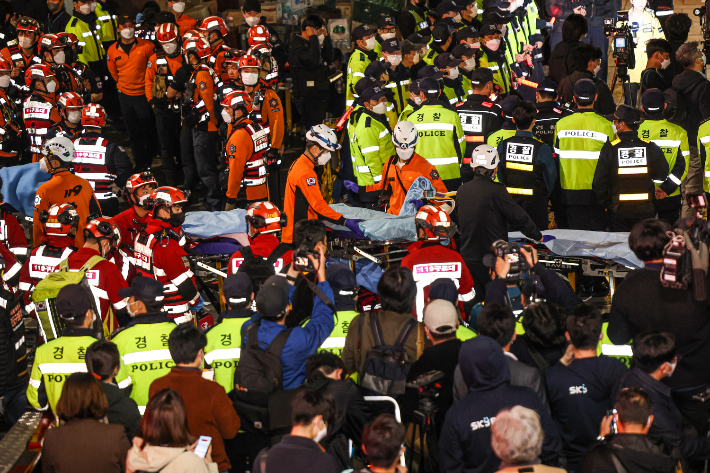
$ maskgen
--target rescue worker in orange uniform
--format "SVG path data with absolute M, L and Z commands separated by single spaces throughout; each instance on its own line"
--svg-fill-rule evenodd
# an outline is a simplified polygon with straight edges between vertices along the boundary
M 304 152 L 290 167 L 286 185 L 284 209 L 287 219 L 286 225 L 282 231 L 282 243 L 293 244 L 293 229 L 296 222 L 306 219 L 320 219 L 345 226 L 357 236 L 364 238 L 364 234 L 358 225 L 359 219 L 347 219 L 341 214 L 331 209 L 322 196 L 315 170 L 316 165 L 324 166 L 330 159 L 331 153 L 341 148 L 337 141 L 337 135 L 326 125 L 321 124 L 311 127 L 306 133 L 306 148 Z
M 19 89 L 11 83 L 11 73 L 13 69 L 11 61 L 7 58 L 0 56 L 0 166 L 5 167 L 19 164 L 22 157 L 22 142 L 21 135 L 24 128 L 23 115 L 21 107 L 16 103 L 19 98 Z M 25 161 L 30 160 L 27 157 Z
M 223 67 L 224 56 L 227 51 L 229 51 L 229 47 L 223 42 L 228 32 L 226 24 L 224 20 L 217 16 L 210 16 L 202 20 L 197 29 L 200 33 L 209 44 L 211 51 L 210 58 L 207 65 L 212 68 L 222 82 L 228 79 L 226 72 Z
M 29 85 L 22 80 L 26 78 L 26 72 L 28 68 L 35 64 L 41 63 L 41 59 L 37 54 L 36 44 L 41 34 L 40 25 L 35 19 L 26 16 L 22 16 L 19 20 L 16 26 L 17 38 L 7 43 L 7 47 L 0 51 L 1 55 L 9 59 L 13 64 L 13 69 L 11 76 L 20 89 L 22 100 L 30 94 Z
M 186 3 L 184 0 L 168 0 L 167 4 L 170 11 L 174 14 L 179 31 L 181 36 L 184 36 L 186 31 L 194 30 L 197 25 L 198 21 L 194 18 L 188 15 L 184 14 Z
M 215 88 L 215 102 L 221 103 L 226 95 L 236 90 L 244 90 L 244 86 L 241 81 L 239 66 L 240 58 L 246 54 L 244 52 L 235 49 L 225 52 L 223 64 L 228 77 L 226 81 L 219 82 Z
M 58 93 L 69 92 L 80 92 L 83 88 L 73 70 L 70 66 L 66 65 L 66 55 L 65 51 L 66 47 L 65 41 L 61 40 L 58 35 L 52 34 L 46 34 L 41 36 L 38 42 L 39 56 L 44 64 L 50 65 L 59 83 L 58 89 Z
M 130 208 L 113 217 L 112 221 L 120 228 L 122 245 L 126 246 L 130 246 L 130 251 L 133 252 L 133 245 L 142 228 L 145 228 L 150 217 L 148 209 L 144 205 L 147 199 L 150 195 L 159 185 L 151 172 L 144 172 L 140 174 L 135 174 L 129 177 L 123 190 L 123 196 L 126 201 L 132 205 Z
M 39 187 L 36 194 L 33 211 L 33 247 L 37 247 L 45 239 L 45 231 L 39 219 L 40 211 L 49 209 L 53 205 L 74 202 L 79 217 L 78 228 L 75 238 L 75 246 L 80 247 L 84 245 L 83 231 L 89 215 L 94 214 L 101 215 L 101 209 L 90 183 L 86 180 L 76 176 L 68 170 L 75 158 L 74 146 L 70 139 L 63 137 L 56 137 L 44 144 L 42 148 L 43 157 L 39 164 L 41 169 L 52 174 L 51 178 Z
M 414 124 L 408 121 L 400 121 L 395 127 L 392 134 L 392 140 L 395 146 L 396 155 L 389 158 L 388 162 L 384 166 L 383 179 L 374 184 L 362 187 L 349 180 L 344 181 L 344 186 L 354 192 L 364 191 L 368 193 L 376 193 L 371 200 L 376 200 L 378 193 L 382 204 L 387 203 L 386 212 L 395 215 L 399 215 L 401 209 L 404 204 L 407 193 L 415 180 L 419 177 L 423 177 L 430 181 L 437 192 L 446 194 L 447 190 L 435 167 L 422 157 L 414 152 L 416 146 L 418 142 L 418 134 Z
M 41 148 L 46 139 L 46 135 L 49 129 L 60 121 L 58 109 L 56 105 L 57 91 L 59 84 L 55 74 L 47 64 L 36 64 L 27 69 L 25 76 L 26 82 L 29 86 L 31 93 L 23 103 L 23 114 L 25 126 L 30 140 L 30 146 L 29 150 L 32 155 L 32 162 L 38 162 L 42 157 Z
M 266 178 L 266 164 L 264 155 L 269 143 L 269 129 L 262 126 L 249 118 L 249 114 L 252 110 L 250 98 L 245 91 L 235 91 L 228 94 L 222 102 L 222 119 L 231 127 L 225 150 L 229 171 L 226 206 L 224 210 L 231 210 L 236 208 L 237 200 L 245 199 L 248 204 L 268 198 Z M 243 187 L 244 191 L 240 193 Z
M 248 42 L 250 46 L 246 53 L 256 56 L 261 62 L 260 76 L 269 87 L 275 88 L 278 82 L 279 72 L 279 67 L 276 60 L 273 55 L 273 47 L 270 42 L 271 38 L 267 26 L 260 25 L 249 28 L 248 35 Z
M 57 100 L 57 106 L 61 120 L 49 129 L 46 136 L 47 141 L 57 136 L 64 136 L 73 140 L 84 131 L 81 121 L 81 117 L 84 106 L 84 102 L 81 96 L 75 92 L 65 92 L 60 94 Z
M 155 48 L 152 42 L 134 37 L 135 27 L 132 17 L 120 16 L 118 30 L 121 35 L 120 39 L 107 50 L 107 63 L 109 72 L 117 84 L 121 112 L 129 137 L 137 169 L 149 169 L 157 150 L 155 126 L 151 109 L 145 94 L 145 75 L 149 58 L 153 55 Z

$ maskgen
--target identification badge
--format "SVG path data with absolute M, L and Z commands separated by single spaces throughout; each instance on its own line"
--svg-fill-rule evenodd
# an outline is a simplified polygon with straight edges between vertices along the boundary
M 646 153 L 646 149 L 642 147 L 638 147 L 634 148 L 620 148 L 618 151 L 618 159 L 619 167 L 643 166 L 647 165 Z
M 471 113 L 459 112 L 462 128 L 464 132 L 477 133 L 482 133 L 482 119 L 481 115 Z
M 515 143 L 511 143 L 507 143 L 506 156 L 506 161 L 529 163 L 531 164 L 533 161 L 533 153 L 534 147 L 530 145 Z

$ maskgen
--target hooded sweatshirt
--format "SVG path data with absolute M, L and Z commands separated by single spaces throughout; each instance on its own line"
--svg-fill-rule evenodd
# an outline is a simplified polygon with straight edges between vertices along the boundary
M 697 146 L 697 135 L 699 124 L 704 120 L 710 117 L 710 83 L 704 74 L 693 70 L 687 69 L 675 77 L 672 82 L 672 86 L 677 92 L 683 96 L 682 104 L 687 107 L 688 119 L 687 123 L 690 125 L 687 130 L 689 142 L 691 146 Z
M 526 387 L 510 386 L 510 371 L 504 354 L 499 344 L 489 337 L 480 336 L 463 343 L 459 355 L 459 364 L 463 378 L 469 387 L 469 394 L 449 409 L 442 430 L 439 445 L 441 470 L 450 473 L 462 472 L 471 473 L 479 473 L 497 471 L 500 462 L 491 449 L 491 426 L 500 410 L 518 405 L 535 410 L 540 416 L 542 429 L 546 433 L 540 457 L 543 463 L 552 465 L 556 464 L 561 445 L 557 428 L 542 402 L 535 392 Z
M 595 441 L 598 435 L 600 422 L 614 404 L 614 396 L 617 390 L 617 386 L 627 369 L 625 365 L 617 359 L 603 356 L 575 360 L 568 366 L 558 362 L 546 371 L 545 377 L 550 408 L 562 438 L 563 452 L 567 459 L 567 468 L 574 471 L 582 456 Z
M 204 460 L 192 452 L 186 447 L 162 447 L 147 445 L 141 451 L 140 446 L 143 442 L 142 438 L 134 437 L 133 442 L 133 447 L 129 450 L 126 461 L 126 473 L 133 473 L 139 471 L 169 473 L 218 473 L 218 467 L 216 463 L 206 464 Z

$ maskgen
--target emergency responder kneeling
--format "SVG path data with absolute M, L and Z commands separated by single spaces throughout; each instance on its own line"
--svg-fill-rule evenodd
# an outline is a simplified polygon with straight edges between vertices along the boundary
M 139 276 L 133 279 L 130 287 L 119 290 L 119 296 L 128 299 L 126 308 L 132 319 L 127 325 L 112 334 L 112 340 L 118 348 L 122 362 L 115 380 L 119 387 L 123 389 L 132 386 L 130 397 L 137 403 L 139 410 L 143 415 L 147 403 L 150 385 L 156 379 L 166 375 L 174 365 L 168 346 L 169 335 L 176 327 L 176 323 L 163 312 L 165 296 L 164 285 L 160 282 L 150 278 Z
M 400 121 L 394 129 L 391 140 L 395 147 L 396 154 L 389 158 L 384 168 L 384 178 L 377 183 L 361 187 L 352 181 L 344 180 L 344 186 L 354 192 L 361 192 L 375 195 L 362 198 L 368 202 L 379 198 L 379 204 L 386 207 L 386 212 L 397 216 L 405 202 L 406 196 L 414 181 L 421 177 L 429 181 L 437 192 L 446 193 L 447 189 L 440 177 L 436 168 L 415 152 L 419 137 L 414 124 L 408 121 Z
M 639 110 L 626 105 L 620 105 L 614 114 L 606 117 L 613 122 L 617 133 L 617 139 L 604 145 L 601 151 L 592 183 L 592 189 L 600 206 L 607 209 L 609 229 L 614 232 L 629 232 L 634 225 L 644 219 L 654 217 L 656 211 L 654 206 L 655 192 L 654 182 L 664 182 L 668 174 L 668 164 L 662 151 L 656 144 L 638 137 L 638 130 L 642 120 L 642 114 Z

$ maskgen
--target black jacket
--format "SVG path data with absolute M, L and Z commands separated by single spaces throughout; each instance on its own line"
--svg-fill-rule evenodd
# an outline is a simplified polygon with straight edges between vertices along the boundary
M 483 256 L 489 253 L 491 245 L 495 240 L 508 240 L 508 226 L 513 231 L 520 231 L 528 237 L 539 241 L 543 236 L 530 217 L 520 206 L 516 204 L 508 193 L 504 185 L 493 182 L 491 178 L 480 175 L 475 175 L 473 180 L 462 185 L 457 192 L 455 209 L 460 231 L 461 255 L 466 262 L 482 262 Z
M 281 472 L 298 473 L 341 473 L 334 458 L 323 450 L 319 444 L 308 438 L 289 435 L 285 435 L 280 442 L 269 449 L 262 450 L 255 460 L 252 468 L 253 473 Z M 260 467 L 263 455 L 266 455 L 264 470 Z
M 328 99 L 327 95 L 330 90 L 330 82 L 328 78 L 330 74 L 328 64 L 332 61 L 333 49 L 330 37 L 326 35 L 322 49 L 316 35 L 312 35 L 308 40 L 299 35 L 293 35 L 288 56 L 291 73 L 294 79 L 294 92 L 300 100 L 317 97 L 323 101 Z
M 710 319 L 708 315 L 710 301 L 702 302 L 695 301 L 690 290 L 685 291 L 663 287 L 660 282 L 660 264 L 649 264 L 644 268 L 630 271 L 618 287 L 611 304 L 607 334 L 611 341 L 616 345 L 626 344 L 640 333 L 645 331 L 658 332 L 664 331 L 672 333 L 676 339 L 676 345 L 681 358 L 672 377 L 667 380 L 667 384 L 673 388 L 689 388 L 710 383 L 710 343 Z
M 575 471 L 582 456 L 595 441 L 599 433 L 599 425 L 609 409 L 613 409 L 617 385 L 628 370 L 623 363 L 616 359 L 604 356 L 573 360 L 568 367 L 559 362 L 545 372 L 547 392 L 551 411 L 563 441 L 563 453 L 567 460 L 567 469 Z
M 545 143 L 549 146 L 554 149 L 555 141 L 556 138 L 555 133 L 556 124 L 560 119 L 572 114 L 570 110 L 564 108 L 556 101 L 548 101 L 546 102 L 537 102 L 536 105 L 537 110 L 536 119 L 533 129 L 534 136 Z M 555 159 L 556 165 L 558 172 L 558 178 L 555 187 L 559 187 L 559 160 Z
M 652 402 L 654 419 L 648 434 L 653 439 L 674 448 L 678 448 L 683 458 L 690 462 L 700 461 L 710 459 L 710 438 L 691 435 L 684 431 L 684 420 L 679 410 L 671 398 L 671 390 L 666 384 L 657 380 L 638 368 L 634 368 L 623 377 L 620 385 L 620 389 L 628 387 L 640 387 L 648 393 Z
M 678 93 L 683 95 L 684 102 L 687 107 L 688 121 L 689 126 L 687 130 L 690 146 L 697 146 L 697 135 L 699 124 L 706 119 L 710 117 L 710 83 L 703 73 L 687 69 L 675 77 L 672 82 L 672 86 Z
M 56 13 L 49 13 L 46 17 L 44 21 L 43 28 L 44 33 L 48 33 L 55 34 L 60 32 L 64 32 L 67 25 L 71 17 L 71 15 L 64 9 L 62 4 L 62 8 Z
M 10 390 L 27 385 L 29 377 L 25 336 L 25 327 L 22 315 L 21 300 L 11 293 L 3 282 L 0 286 L 0 330 L 0 397 Z
M 641 75 L 641 91 L 642 95 L 647 89 L 656 88 L 663 91 L 671 87 L 672 79 L 668 77 L 667 70 L 654 68 L 646 68 Z
M 544 370 L 556 364 L 565 353 L 567 345 L 563 344 L 558 346 L 539 347 L 529 340 L 528 335 L 519 335 L 511 346 L 511 352 L 522 362 L 540 369 Z
M 604 25 L 604 18 L 616 18 L 618 11 L 622 9 L 622 4 L 621 0 L 595 0 L 586 6 L 587 14 L 586 16 L 589 26 L 600 27 Z
M 111 383 L 101 382 L 101 386 L 107 399 L 109 407 L 107 415 L 109 423 L 123 425 L 127 437 L 131 442 L 141 424 L 141 416 L 136 403 L 126 392 L 122 390 L 116 385 Z
M 543 463 L 550 465 L 556 465 L 561 444 L 556 426 L 539 397 L 528 387 L 510 386 L 510 371 L 504 354 L 499 344 L 489 337 L 480 336 L 463 343 L 459 355 L 459 363 L 464 380 L 469 387 L 469 394 L 449 409 L 443 426 L 439 443 L 441 472 L 477 473 L 497 471 L 500 462 L 491 448 L 491 426 L 501 409 L 519 405 L 535 410 L 540 416 L 541 423 L 545 436 L 540 457 Z
M 555 81 L 557 85 L 560 85 L 563 79 L 567 76 L 572 73 L 573 62 L 570 53 L 578 46 L 583 43 L 580 41 L 562 41 L 556 45 L 550 56 L 549 65 L 549 71 L 548 75 L 551 80 Z M 553 28 L 557 26 L 557 20 Z
M 647 435 L 635 434 L 616 434 L 608 441 L 599 443 L 585 455 L 579 469 L 579 473 L 618 473 L 611 456 L 613 452 L 628 473 L 674 473 L 678 460 L 672 456 L 666 447 L 661 443 L 656 442 Z
M 670 57 L 671 63 L 666 69 L 669 78 L 671 82 L 676 76 L 680 74 L 684 71 L 684 67 L 680 65 L 676 58 L 676 53 L 679 47 L 684 44 L 684 41 L 674 40 L 669 40 L 671 47 L 671 52 Z M 662 26 L 665 28 L 665 25 Z
M 558 92 L 558 98 L 561 103 L 569 108 L 574 107 L 574 86 L 578 80 L 585 79 L 593 80 L 597 89 L 597 99 L 594 105 L 594 110 L 603 115 L 608 115 L 616 112 L 616 105 L 612 94 L 607 84 L 597 78 L 587 70 L 582 71 L 577 71 L 564 78 L 559 85 Z

